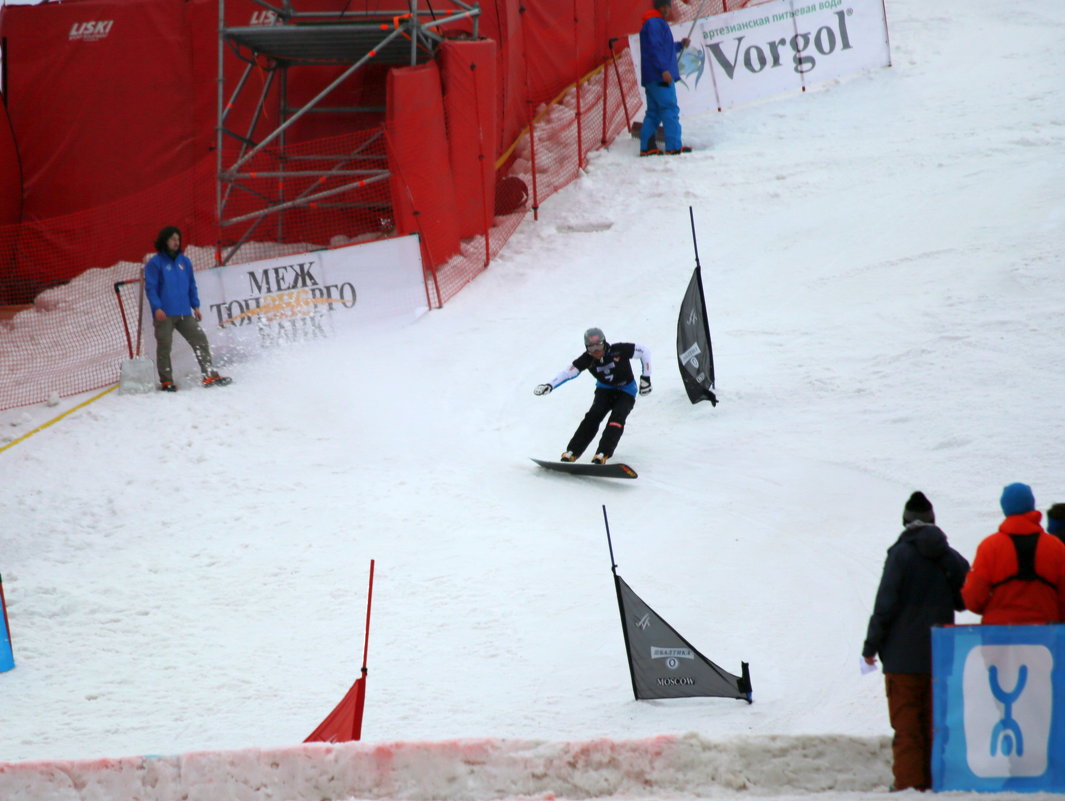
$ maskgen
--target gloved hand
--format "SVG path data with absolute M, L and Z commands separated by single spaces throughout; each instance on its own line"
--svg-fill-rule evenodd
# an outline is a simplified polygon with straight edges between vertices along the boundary
M 641 376 L 639 382 L 639 395 L 645 395 L 650 394 L 652 390 L 651 381 L 648 376 Z
M 552 385 L 548 383 L 537 385 L 534 391 L 534 395 L 539 396 L 549 394 L 552 390 Z

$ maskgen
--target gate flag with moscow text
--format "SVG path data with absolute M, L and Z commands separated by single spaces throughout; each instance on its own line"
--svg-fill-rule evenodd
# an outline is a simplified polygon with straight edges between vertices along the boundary
M 605 504 L 602 508 L 623 632 L 634 696 L 638 700 L 696 697 L 719 697 L 740 699 L 752 703 L 752 692 L 748 663 L 741 662 L 741 676 L 732 675 L 705 657 L 641 599 L 617 573 Z
M 742 699 L 751 702 L 751 685 L 747 663 L 741 663 L 741 676 L 732 675 L 705 657 L 644 602 L 615 571 L 615 581 L 622 618 L 634 695 L 637 700 L 691 697 L 718 697 Z

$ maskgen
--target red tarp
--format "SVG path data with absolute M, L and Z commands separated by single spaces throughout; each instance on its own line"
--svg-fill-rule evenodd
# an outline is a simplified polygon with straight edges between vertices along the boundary
M 20 221 L 22 212 L 22 179 L 18 152 L 5 103 L 0 108 L 0 226 L 13 224 Z
M 162 177 L 192 169 L 192 76 L 182 2 L 120 2 L 85 0 L 81 2 L 4 7 L 0 27 L 5 46 L 4 63 L 9 114 L 23 165 L 24 220 L 39 220 L 101 205 L 141 189 Z
M 444 99 L 450 160 L 458 207 L 459 236 L 465 238 L 485 230 L 492 225 L 494 208 L 496 137 L 499 125 L 496 103 L 496 43 L 488 40 L 475 42 L 445 42 L 438 52 L 444 86 Z
M 387 127 L 389 143 L 389 163 L 392 170 L 393 212 L 397 234 L 420 233 L 425 265 L 439 266 L 459 250 L 459 233 L 455 191 L 450 166 L 439 71 L 435 61 L 423 65 L 394 69 L 389 74 L 387 100 Z
M 165 224 L 185 222 L 188 242 L 215 243 L 216 182 L 200 173 L 178 193 L 159 198 L 164 181 L 213 159 L 216 143 L 218 48 L 217 0 L 68 0 L 0 7 L 7 106 L 17 152 L 0 136 L 0 224 L 20 219 L 34 227 L 18 234 L 20 258 L 7 274 L 33 267 L 42 286 L 66 279 L 89 267 L 107 267 L 121 259 L 139 261 L 150 248 L 151 235 Z M 495 41 L 495 154 L 507 149 L 528 122 L 535 105 L 549 99 L 606 57 L 608 37 L 633 33 L 651 0 L 504 0 L 482 2 L 478 33 Z M 419 202 L 452 201 L 419 227 L 432 231 L 433 264 L 439 264 L 457 250 L 458 230 L 450 176 L 437 189 L 430 186 L 449 155 L 436 117 L 433 143 L 421 152 L 427 164 L 415 167 L 413 151 L 399 167 L 421 182 L 418 191 L 432 191 Z M 106 236 L 68 237 L 75 220 L 53 226 L 51 219 L 142 195 L 132 219 L 125 212 Z M 326 113 L 306 115 L 287 132 L 289 144 L 372 127 L 381 117 Z M 362 68 L 324 102 L 327 106 L 385 105 L 384 67 Z M 315 96 L 344 66 L 290 68 L 288 79 L 289 104 L 296 107 Z M 257 63 L 227 120 L 227 127 L 246 132 L 267 74 Z M 253 0 L 226 0 L 227 26 L 271 24 L 270 12 Z M 224 100 L 228 101 L 247 65 L 226 48 Z M 295 11 L 343 9 L 351 0 L 295 0 Z M 257 133 L 276 128 L 280 116 L 274 89 Z M 423 101 L 400 93 L 405 107 L 391 114 L 394 121 L 419 119 L 410 107 Z M 453 110 L 448 112 L 456 136 L 466 136 L 468 128 Z M 473 33 L 471 20 L 448 25 L 448 34 Z M 413 149 L 422 133 L 400 134 L 394 126 L 389 130 Z M 14 174 L 21 167 L 21 210 Z M 469 167 L 455 165 L 465 176 Z
M 214 151 L 216 143 L 218 56 L 218 0 L 77 0 L 28 6 L 5 6 L 0 14 L 0 34 L 5 40 L 4 64 L 12 128 L 22 153 L 25 220 L 48 218 L 98 206 L 137 192 L 191 167 Z M 256 66 L 228 117 L 226 126 L 246 134 L 268 73 Z M 341 68 L 333 66 L 290 69 L 289 100 L 294 106 L 312 98 Z M 352 129 L 352 115 L 310 115 L 289 130 L 288 141 L 297 142 Z M 240 26 L 269 23 L 268 12 L 251 0 L 227 0 L 227 25 Z M 375 87 L 384 80 L 371 69 L 350 81 L 326 103 L 335 106 L 374 96 L 374 89 L 362 86 L 367 75 Z M 226 49 L 224 101 L 228 101 L 247 65 Z M 276 85 L 259 126 L 260 133 L 278 126 Z M 197 205 L 214 208 L 214 186 L 199 187 Z M 317 0 L 301 4 L 308 10 L 343 7 L 343 0 Z M 371 127 L 375 123 L 364 118 L 358 127 Z

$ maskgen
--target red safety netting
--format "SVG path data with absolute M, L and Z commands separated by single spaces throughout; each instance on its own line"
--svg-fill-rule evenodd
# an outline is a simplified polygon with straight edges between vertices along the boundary
M 608 60 L 574 83 L 563 88 L 554 98 L 530 108 L 530 121 L 511 146 L 497 158 L 499 170 L 493 198 L 494 226 L 481 235 L 462 242 L 460 253 L 443 264 L 433 266 L 431 288 L 437 301 L 442 304 L 452 297 L 489 264 L 530 210 L 534 212 L 547 198 L 577 178 L 591 151 L 606 145 L 630 127 L 634 115 L 642 106 L 638 83 L 629 54 L 625 50 L 621 57 Z M 476 188 L 458 184 L 456 192 L 474 195 Z

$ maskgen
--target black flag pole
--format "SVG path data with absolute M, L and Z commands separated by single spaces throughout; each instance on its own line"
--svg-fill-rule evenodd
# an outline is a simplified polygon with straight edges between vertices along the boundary
M 609 554 L 610 552 L 611 568 L 612 572 L 616 575 L 616 570 L 617 566 L 614 560 L 614 557 L 607 513 L 605 505 L 602 505 L 602 509 L 608 544 Z
M 625 647 L 626 658 L 628 663 L 634 699 L 639 700 L 639 693 L 636 675 L 632 659 L 631 646 L 625 618 L 625 610 L 620 580 L 616 570 L 617 566 L 615 562 L 606 508 L 604 503 L 602 507 L 604 523 L 607 537 L 611 563 L 611 569 L 614 579 L 616 593 Z
M 705 295 L 701 275 L 701 266 L 699 258 L 697 237 L 695 227 L 693 207 L 689 205 L 689 211 L 695 261 L 695 274 L 697 278 L 699 293 L 703 308 L 705 311 Z M 709 340 L 709 333 L 708 322 L 704 314 L 703 319 L 705 334 L 708 342 Z
M 695 228 L 693 207 L 689 205 L 689 212 L 695 258 L 696 269 L 699 270 L 700 268 L 697 240 Z

